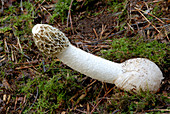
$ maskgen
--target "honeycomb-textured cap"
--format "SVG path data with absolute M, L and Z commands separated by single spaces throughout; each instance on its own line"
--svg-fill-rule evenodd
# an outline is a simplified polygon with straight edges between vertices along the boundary
M 35 25 L 32 29 L 33 37 L 34 41 L 38 48 L 41 52 L 48 56 L 53 56 L 63 51 L 64 49 L 68 47 L 70 43 L 68 39 L 64 34 L 64 33 L 59 30 L 58 29 L 47 24 L 39 24 Z

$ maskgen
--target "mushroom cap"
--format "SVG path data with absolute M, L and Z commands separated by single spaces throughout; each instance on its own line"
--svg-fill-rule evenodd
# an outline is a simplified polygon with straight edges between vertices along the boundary
M 160 87 L 161 82 L 164 78 L 162 73 L 158 66 L 153 62 L 147 59 L 143 58 L 133 58 L 135 59 L 130 59 L 122 63 L 121 63 L 123 71 L 123 72 L 118 78 L 115 82 L 115 85 L 120 88 L 126 90 L 131 90 L 136 92 L 142 90 L 142 91 L 146 91 L 148 90 L 153 92 L 157 92 Z
M 48 56 L 53 56 L 61 52 L 66 48 L 68 47 L 70 43 L 68 39 L 64 34 L 64 33 L 59 30 L 56 28 L 46 24 L 39 24 L 35 25 L 32 29 L 33 37 L 34 41 L 38 48 L 41 52 Z

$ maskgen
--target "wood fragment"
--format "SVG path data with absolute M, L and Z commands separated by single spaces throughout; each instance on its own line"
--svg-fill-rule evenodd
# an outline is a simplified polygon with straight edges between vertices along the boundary
M 17 48 L 17 52 L 18 51 L 28 59 L 31 60 L 31 58 L 26 55 L 22 52 L 14 45 L 12 43 L 12 45 L 16 50 Z
M 140 11 L 153 17 L 159 21 L 164 24 L 165 22 L 162 21 L 162 20 L 150 13 L 142 10 L 141 9 L 137 9 Z
M 38 66 L 40 65 L 35 65 L 37 66 L 29 66 L 17 67 L 14 69 L 19 70 L 24 69 L 33 68 Z
M 31 64 L 35 64 L 39 62 L 40 62 L 42 61 L 34 60 L 36 61 L 31 61 L 23 63 L 13 63 L 16 65 L 24 65 Z
M 153 112 L 151 111 L 158 112 L 159 111 L 170 112 L 170 109 L 152 109 L 150 110 L 146 110 L 146 112 Z
M 15 37 L 17 38 L 17 43 L 19 47 L 21 52 L 23 52 L 20 42 L 19 37 Z
M 102 38 L 102 36 L 105 31 L 106 27 L 106 24 L 105 27 L 102 23 L 102 30 L 100 34 L 100 41 Z
M 99 104 L 103 99 L 101 99 L 96 105 L 91 112 L 92 113 L 93 113 L 95 109 L 96 109 Z M 105 96 L 113 90 L 113 88 L 112 88 L 102 97 L 107 97 Z
M 98 41 L 99 39 L 99 38 L 95 29 L 94 27 L 93 30 L 95 34 L 95 35 L 97 38 Z
M 0 63 L 4 61 L 5 61 L 6 57 L 5 59 L 5 55 L 0 57 L 1 58 L 2 58 L 0 61 Z
M 68 12 L 67 21 L 67 28 L 69 24 L 69 19 L 70 21 L 72 32 L 74 35 L 74 31 L 72 23 L 71 13 L 71 9 L 73 1 L 74 0 L 71 0 L 71 1 Z
M 143 13 L 141 13 L 141 11 L 137 8 L 135 6 L 135 8 L 144 18 L 148 23 L 152 25 L 157 32 L 160 33 L 160 32 L 149 20 L 145 17 Z
M 18 101 L 18 97 L 16 96 L 14 108 L 14 110 L 16 110 L 16 106 Z

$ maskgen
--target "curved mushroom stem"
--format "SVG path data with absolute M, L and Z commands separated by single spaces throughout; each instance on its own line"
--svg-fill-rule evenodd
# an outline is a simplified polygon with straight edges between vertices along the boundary
M 61 61 L 73 69 L 92 78 L 97 79 L 97 80 L 109 83 L 114 83 L 115 81 L 118 77 L 123 71 L 122 67 L 119 63 L 115 63 L 102 58 L 96 56 L 86 52 L 70 44 L 68 48 L 67 48 L 62 52 L 56 55 Z
M 78 48 L 77 48 L 71 44 L 70 43 L 67 37 L 62 32 L 55 28 L 49 25 L 43 24 L 38 24 L 34 26 L 32 30 L 33 36 L 35 43 L 41 52 L 42 52 L 48 56 L 54 57 L 58 57 L 61 61 L 73 69 L 92 78 L 105 82 L 114 84 L 118 87 L 125 90 L 131 90 L 136 92 L 140 90 L 146 91 L 148 90 L 154 92 L 156 92 L 160 87 L 161 82 L 163 78 L 163 75 L 161 71 L 157 65 L 151 61 L 147 59 L 141 58 L 130 59 L 122 63 L 117 63 L 109 61 L 86 52 Z
M 144 91 L 148 91 L 147 90 L 155 92 L 160 88 L 160 84 L 163 78 L 162 73 L 155 63 L 147 59 L 141 58 L 130 59 L 122 63 L 117 63 L 109 61 L 86 52 L 70 44 L 64 51 L 56 55 L 61 61 L 73 69 L 94 79 L 105 82 L 109 83 L 114 84 L 119 88 L 126 90 L 139 91 L 140 89 Z

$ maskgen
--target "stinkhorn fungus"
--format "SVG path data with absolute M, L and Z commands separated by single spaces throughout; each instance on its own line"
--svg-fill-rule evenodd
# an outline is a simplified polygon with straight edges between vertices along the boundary
M 138 92 L 139 90 L 146 91 L 156 92 L 160 87 L 161 82 L 163 78 L 163 75 L 161 71 L 157 65 L 153 62 L 149 60 L 144 58 L 140 58 L 130 59 L 122 63 L 116 63 L 96 56 L 86 52 L 78 48 L 77 48 L 71 44 L 65 34 L 56 28 L 46 24 L 38 24 L 34 26 L 32 30 L 33 36 L 34 41 L 40 51 L 46 55 L 52 57 L 56 57 L 64 63 L 73 69 L 94 79 L 96 79 L 100 81 L 109 83 L 114 84 L 119 88 L 127 91 L 131 91 Z

